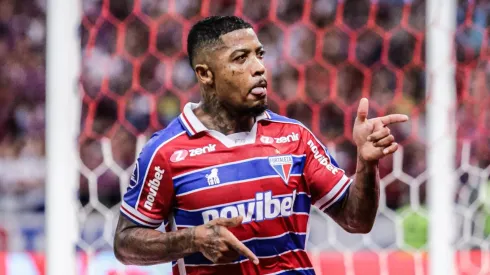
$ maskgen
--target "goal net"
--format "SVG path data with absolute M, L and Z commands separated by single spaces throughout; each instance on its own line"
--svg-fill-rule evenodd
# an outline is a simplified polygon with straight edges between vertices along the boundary
M 392 131 L 401 145 L 399 152 L 380 161 L 381 187 L 381 201 L 375 225 L 371 233 L 364 235 L 349 235 L 322 213 L 312 209 L 308 247 L 317 274 L 427 274 L 428 221 L 427 202 L 427 110 L 432 104 L 425 90 L 426 72 L 425 62 L 426 20 L 425 1 L 379 0 L 375 1 L 291 0 L 249 1 L 239 0 L 86 0 L 81 28 L 83 55 L 81 82 L 82 92 L 82 127 L 79 142 L 79 211 L 80 235 L 77 249 L 90 255 L 111 249 L 113 234 L 118 216 L 121 197 L 129 182 L 135 158 L 151 133 L 164 127 L 177 116 L 186 102 L 199 100 L 198 86 L 186 54 L 186 36 L 192 24 L 209 15 L 238 15 L 250 21 L 267 51 L 265 59 L 270 86 L 269 102 L 272 111 L 300 120 L 319 136 L 350 176 L 355 172 L 356 150 L 351 133 L 357 105 L 361 96 L 370 98 L 370 116 L 379 116 L 395 112 L 411 115 L 408 123 L 393 126 Z M 456 222 L 454 246 L 457 251 L 456 263 L 461 274 L 490 274 L 490 98 L 489 87 L 490 75 L 488 26 L 490 6 L 484 1 L 459 1 L 457 8 L 457 30 L 455 34 L 457 99 L 455 112 L 457 131 L 457 156 L 455 212 L 451 214 Z

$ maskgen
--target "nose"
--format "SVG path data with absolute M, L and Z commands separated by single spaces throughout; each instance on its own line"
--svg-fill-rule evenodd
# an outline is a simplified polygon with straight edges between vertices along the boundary
M 252 66 L 252 75 L 255 76 L 261 76 L 265 74 L 266 70 L 265 66 L 262 59 L 258 58 L 259 57 L 254 57 L 254 60 Z

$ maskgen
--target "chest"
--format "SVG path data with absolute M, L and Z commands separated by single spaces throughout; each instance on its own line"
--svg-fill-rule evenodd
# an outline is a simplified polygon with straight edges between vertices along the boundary
M 308 212 L 309 206 L 309 193 L 304 182 L 303 173 L 306 156 L 300 152 L 297 144 L 285 142 L 281 143 L 271 142 L 270 137 L 261 137 L 263 142 L 229 148 L 218 143 L 210 143 L 195 150 L 189 149 L 185 160 L 174 162 L 172 168 L 173 176 L 175 216 L 178 225 L 192 225 L 201 224 L 219 217 L 226 217 L 230 218 L 239 215 L 244 217 L 244 223 L 271 219 L 281 216 L 285 217 L 291 215 L 296 211 Z

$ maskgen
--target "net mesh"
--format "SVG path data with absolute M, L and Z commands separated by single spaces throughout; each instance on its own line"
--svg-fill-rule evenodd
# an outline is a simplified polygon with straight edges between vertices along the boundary
M 308 246 L 318 273 L 328 269 L 335 274 L 426 274 L 427 222 L 426 207 L 426 108 L 431 104 L 425 92 L 425 1 L 380 0 L 376 1 L 290 0 L 251 1 L 235 0 L 117 0 L 88 0 L 83 2 L 84 14 L 81 26 L 83 54 L 82 91 L 82 125 L 80 139 L 80 204 L 79 217 L 81 229 L 78 248 L 89 253 L 110 248 L 121 196 L 129 181 L 135 157 L 151 133 L 166 126 L 177 115 L 186 102 L 199 100 L 198 86 L 186 54 L 186 35 L 192 24 L 209 15 L 238 15 L 251 22 L 267 52 L 265 60 L 268 70 L 270 108 L 276 112 L 302 121 L 324 142 L 344 169 L 351 175 L 355 172 L 356 151 L 351 133 L 358 100 L 362 97 L 370 97 L 370 117 L 396 112 L 411 115 L 411 122 L 391 127 L 401 146 L 400 151 L 380 162 L 381 186 L 381 199 L 379 211 L 373 231 L 366 235 L 353 235 L 346 233 L 319 211 L 312 210 Z M 490 64 L 488 60 L 488 30 L 490 6 L 483 1 L 459 1 L 457 16 L 458 27 L 455 36 L 457 71 L 457 177 L 458 191 L 455 199 L 457 227 L 454 245 L 460 250 L 457 261 L 463 274 L 488 274 L 490 270 L 490 138 Z

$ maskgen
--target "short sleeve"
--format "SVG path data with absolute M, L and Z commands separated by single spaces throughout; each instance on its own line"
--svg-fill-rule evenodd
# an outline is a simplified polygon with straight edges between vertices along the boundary
M 304 171 L 304 176 L 311 194 L 312 204 L 324 211 L 341 199 L 344 195 L 353 181 L 345 175 L 345 171 L 341 169 L 325 147 L 309 130 L 305 128 L 302 141 L 304 142 L 306 157 L 306 161 Z
M 135 164 L 128 188 L 123 197 L 123 201 L 120 208 L 121 214 L 137 224 L 148 227 L 155 228 L 159 227 L 167 218 L 170 208 L 173 195 L 173 184 L 168 162 L 166 160 L 163 153 L 162 146 L 155 145 L 151 140 L 144 148 L 140 154 Z

